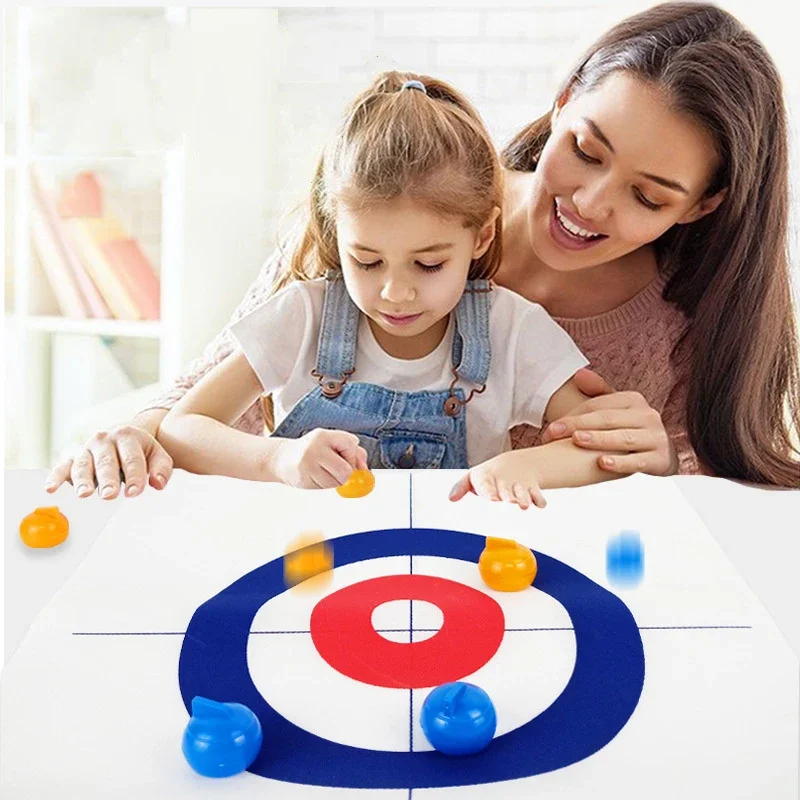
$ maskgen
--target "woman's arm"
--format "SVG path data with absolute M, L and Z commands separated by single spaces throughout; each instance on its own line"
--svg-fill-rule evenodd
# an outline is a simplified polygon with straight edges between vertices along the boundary
M 163 409 L 153 409 L 137 416 L 132 423 L 94 433 L 74 455 L 67 456 L 53 468 L 46 479 L 45 488 L 48 493 L 54 493 L 64 482 L 72 483 L 79 498 L 91 496 L 97 487 L 101 499 L 113 499 L 119 495 L 121 480 L 126 484 L 125 495 L 131 497 L 140 494 L 148 484 L 156 490 L 164 489 L 172 474 L 173 468 L 172 459 L 155 437 L 159 424 L 167 412 Z
M 168 410 L 164 408 L 152 408 L 139 412 L 133 419 L 132 424 L 157 438 L 158 429 Z
M 543 430 L 542 443 L 571 438 L 574 444 L 600 452 L 599 465 L 602 469 L 621 474 L 639 472 L 656 475 L 669 475 L 696 470 L 696 459 L 685 435 L 685 425 L 677 421 L 685 411 L 685 399 L 675 385 L 662 415 L 650 405 L 641 393 L 633 391 L 616 391 L 598 375 L 587 369 L 582 369 L 574 376 L 580 389 L 591 397 L 565 413 L 549 415 L 550 424 Z

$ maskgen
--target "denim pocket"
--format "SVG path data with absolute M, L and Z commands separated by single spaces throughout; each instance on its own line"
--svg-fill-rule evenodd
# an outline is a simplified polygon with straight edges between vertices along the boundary
M 382 432 L 379 437 L 380 455 L 381 463 L 385 468 L 396 469 L 432 469 L 439 468 L 445 455 L 447 440 L 445 436 L 431 433 L 422 434 L 395 430 L 390 432 Z
M 380 451 L 378 439 L 376 437 L 360 433 L 358 433 L 359 443 L 361 447 L 363 447 L 367 454 L 367 458 L 369 469 L 381 468 L 382 464 L 380 460 Z

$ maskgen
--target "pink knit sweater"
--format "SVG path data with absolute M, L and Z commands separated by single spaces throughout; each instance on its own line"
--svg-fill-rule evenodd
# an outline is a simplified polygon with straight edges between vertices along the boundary
M 703 472 L 688 439 L 685 422 L 686 382 L 677 378 L 670 362 L 670 353 L 687 322 L 681 311 L 661 297 L 666 278 L 659 276 L 635 296 L 612 311 L 592 317 L 575 319 L 556 318 L 589 360 L 591 368 L 618 390 L 636 390 L 662 415 L 662 421 L 676 448 L 682 474 L 695 474 Z M 188 367 L 166 392 L 152 402 L 148 408 L 169 409 L 207 372 L 233 351 L 234 341 L 226 327 Z M 229 324 L 243 317 L 270 296 L 275 275 L 291 252 L 291 244 L 288 240 L 262 267 L 258 276 L 233 314 Z M 256 401 L 235 424 L 239 430 L 261 435 L 267 432 L 262 404 Z M 514 449 L 538 444 L 540 430 L 524 424 L 511 430 L 511 439 Z

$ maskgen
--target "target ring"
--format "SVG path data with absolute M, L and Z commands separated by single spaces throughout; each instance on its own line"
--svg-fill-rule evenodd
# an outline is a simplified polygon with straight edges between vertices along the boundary
M 504 638 L 504 616 L 499 604 L 488 595 L 458 582 L 440 577 L 413 574 L 384 576 L 363 581 L 341 589 L 327 596 L 314 607 L 310 622 L 311 636 L 319 655 L 331 666 L 342 674 L 364 683 L 391 688 L 427 688 L 458 680 L 477 671 L 494 656 Z M 443 626 L 434 636 L 423 641 L 406 643 L 389 641 L 377 632 L 371 622 L 373 612 L 380 604 L 400 599 L 429 601 L 443 612 Z
M 179 685 L 187 712 L 195 695 L 244 703 L 258 715 L 265 735 L 261 753 L 248 771 L 274 780 L 331 787 L 396 789 L 458 786 L 512 780 L 551 771 L 587 758 L 610 742 L 627 722 L 639 702 L 644 680 L 644 651 L 637 624 L 623 600 L 567 565 L 544 554 L 536 553 L 539 569 L 536 587 L 560 603 L 571 617 L 577 644 L 576 660 L 570 680 L 554 703 L 529 722 L 495 739 L 487 750 L 467 758 L 449 759 L 436 752 L 384 752 L 335 743 L 292 724 L 268 704 L 252 682 L 247 663 L 247 644 L 253 620 L 262 605 L 285 591 L 282 557 L 274 560 L 240 578 L 197 609 L 186 631 L 179 661 Z M 348 535 L 333 540 L 337 566 L 378 558 L 401 556 L 437 556 L 477 563 L 486 538 L 475 534 L 437 529 L 388 529 Z

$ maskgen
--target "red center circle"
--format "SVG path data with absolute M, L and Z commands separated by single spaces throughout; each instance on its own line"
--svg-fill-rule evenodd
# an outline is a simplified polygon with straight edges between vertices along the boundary
M 482 592 L 452 580 L 426 575 L 395 575 L 369 579 L 338 590 L 317 603 L 311 614 L 310 631 L 316 650 L 330 666 L 345 675 L 361 682 L 384 687 L 409 689 L 431 687 L 460 679 L 477 671 L 494 656 L 503 638 L 505 623 L 503 611 L 496 601 Z M 377 607 L 386 602 L 405 599 L 427 601 L 438 607 L 443 615 L 443 625 L 435 635 L 423 641 L 407 643 L 391 642 L 379 634 L 372 625 L 372 614 Z

